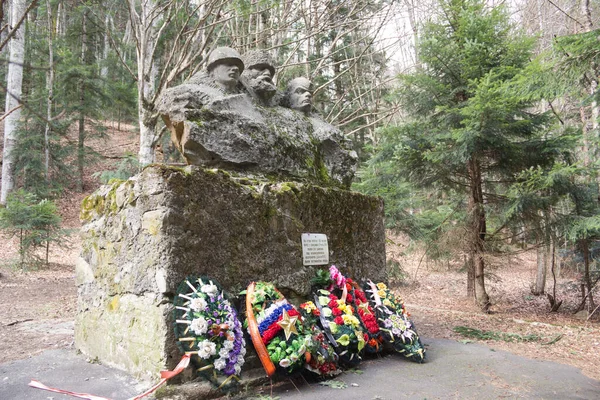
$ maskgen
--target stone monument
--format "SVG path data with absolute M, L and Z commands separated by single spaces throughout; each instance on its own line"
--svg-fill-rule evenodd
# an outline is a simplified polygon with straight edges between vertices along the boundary
M 290 179 L 330 186 L 349 188 L 357 163 L 357 157 L 350 144 L 339 131 L 330 125 L 315 125 L 315 117 L 309 118 L 306 113 L 276 105 L 276 89 L 273 83 L 275 67 L 267 54 L 253 51 L 244 57 L 248 65 L 241 64 L 243 59 L 231 48 L 218 48 L 210 55 L 207 71 L 199 74 L 182 85 L 167 90 L 160 102 L 158 107 L 177 147 L 182 153 L 188 164 L 222 168 L 229 170 L 266 174 L 276 179 Z M 226 86 L 219 83 L 219 79 L 234 79 L 237 71 L 243 71 L 237 87 L 232 81 Z M 215 73 L 224 70 L 222 74 Z
M 274 83 L 275 66 L 266 53 L 251 52 L 242 57 L 232 48 L 217 48 L 208 58 L 207 69 L 166 92 L 160 102 L 159 109 L 175 143 L 189 164 L 185 168 L 153 164 L 128 180 L 104 186 L 84 200 L 81 216 L 83 223 L 81 256 L 77 262 L 78 308 L 75 333 L 76 345 L 86 355 L 141 377 L 155 376 L 159 370 L 173 366 L 180 358 L 173 335 L 172 300 L 178 284 L 189 275 L 207 275 L 217 280 L 232 293 L 237 293 L 250 282 L 260 280 L 272 281 L 289 299 L 301 299 L 310 293 L 310 280 L 320 266 L 304 265 L 301 237 L 305 232 L 327 235 L 330 264 L 337 264 L 348 276 L 381 280 L 386 279 L 383 210 L 383 200 L 348 191 L 357 162 L 356 155 L 340 131 L 323 120 L 312 108 L 310 83 L 306 78 L 292 80 L 284 92 L 278 92 Z

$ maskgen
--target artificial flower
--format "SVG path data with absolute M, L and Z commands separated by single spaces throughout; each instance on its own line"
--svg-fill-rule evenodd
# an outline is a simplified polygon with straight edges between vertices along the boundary
M 256 321 L 255 328 L 249 330 L 250 335 L 259 335 L 268 355 L 268 359 L 264 357 L 260 359 L 269 375 L 272 367 L 277 366 L 280 372 L 288 374 L 302 367 L 305 363 L 306 340 L 310 340 L 310 332 L 305 332 L 299 311 L 291 305 L 271 283 L 263 282 L 253 283 L 255 289 L 248 298 Z M 300 305 L 300 310 L 317 310 L 316 306 L 311 301 Z M 293 322 L 294 329 L 289 329 L 290 334 L 286 336 L 283 327 L 287 327 L 285 323 L 288 319 Z M 256 288 L 261 287 L 261 292 L 257 295 Z
M 203 335 L 207 332 L 208 328 L 208 324 L 206 320 L 201 316 L 197 318 L 196 318 L 191 321 L 190 328 L 193 331 L 198 335 Z
M 223 346 L 219 351 L 219 353 L 218 353 L 221 358 L 229 358 L 229 354 L 230 350 L 229 350 Z
M 346 281 L 345 277 L 341 274 L 335 265 L 331 265 L 329 269 L 331 279 L 336 283 L 338 287 L 344 287 L 346 282 Z
M 198 356 L 202 358 L 203 359 L 207 359 L 211 356 L 216 354 L 216 344 L 208 340 L 204 340 L 198 344 Z
M 409 319 L 409 313 L 407 312 L 401 299 L 395 297 L 385 284 L 381 283 L 375 284 L 369 281 L 365 286 L 365 291 L 373 295 L 373 299 L 370 300 L 371 304 L 375 310 L 376 317 L 382 333 L 382 338 L 395 349 L 399 353 L 416 362 L 423 362 L 425 355 L 425 350 L 413 325 Z
M 190 308 L 195 311 L 204 311 L 207 307 L 207 301 L 200 297 L 195 297 L 197 298 L 193 298 L 190 302 Z
M 226 367 L 226 363 L 225 359 L 221 358 L 218 359 L 214 361 L 214 368 L 217 370 L 221 371 L 222 370 Z
M 234 341 L 232 340 L 225 340 L 223 344 L 223 348 L 227 350 L 227 351 L 231 351 L 233 349 L 234 345 Z
M 357 328 L 360 326 L 360 322 L 357 318 L 352 315 L 347 315 L 347 314 L 342 316 L 343 322 L 346 325 L 352 326 L 353 328 Z
M 291 361 L 289 359 L 285 358 L 279 361 L 279 365 L 284 368 L 286 368 L 290 366 L 291 365 Z
M 336 339 L 336 342 L 341 345 L 344 346 L 348 346 L 350 343 L 350 339 L 349 335 L 345 334 L 343 334 L 343 335 Z
M 338 324 L 334 323 L 330 323 L 329 326 L 329 330 L 330 328 L 331 333 L 335 335 L 338 332 L 339 328 Z
M 206 285 L 201 286 L 201 291 L 212 297 L 216 297 L 216 296 L 218 292 L 218 287 L 211 282 L 213 281 L 210 281 L 209 284 L 204 284 Z
M 220 386 L 225 382 L 219 376 L 226 375 L 230 376 L 240 369 L 244 362 L 245 346 L 241 324 L 237 317 L 236 311 L 231 304 L 220 291 L 220 287 L 211 280 L 193 279 L 186 279 L 180 286 L 175 300 L 176 326 L 175 332 L 178 339 L 178 344 L 183 351 L 192 353 L 192 361 L 195 365 L 197 373 L 203 376 L 216 386 Z

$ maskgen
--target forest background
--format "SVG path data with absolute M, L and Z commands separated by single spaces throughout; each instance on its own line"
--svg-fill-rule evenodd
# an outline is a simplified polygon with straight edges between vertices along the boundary
M 152 162 L 182 163 L 154 107 L 164 89 L 179 84 L 203 67 L 208 53 L 217 46 L 232 46 L 241 53 L 258 48 L 270 52 L 278 63 L 276 82 L 281 89 L 294 76 L 307 76 L 315 83 L 314 108 L 351 138 L 362 162 L 353 189 L 385 198 L 387 228 L 404 236 L 390 236 L 390 251 L 397 251 L 394 241 L 403 243 L 402 255 L 416 248 L 418 259 L 463 276 L 462 296 L 486 313 L 502 302 L 490 295 L 485 283 L 498 279 L 497 258 L 535 253 L 535 272 L 526 287 L 532 296 L 544 296 L 546 311 L 583 315 L 587 322 L 598 316 L 594 296 L 600 275 L 596 261 L 600 248 L 600 194 L 598 188 L 598 79 L 600 56 L 598 20 L 600 5 L 592 0 L 523 0 L 501 1 L 456 0 L 400 1 L 332 0 L 279 1 L 271 0 L 129 0 L 125 1 L 13 0 L 0 3 L 0 91 L 6 95 L 3 132 L 0 229 L 17 238 L 18 259 L 5 262 L 26 271 L 48 262 L 51 244 L 62 244 L 66 233 L 60 215 L 77 213 L 77 206 L 61 210 L 61 200 L 94 190 L 98 182 L 126 178 Z M 388 257 L 392 280 L 415 283 L 421 262 L 400 264 L 402 257 Z M 115 140 L 120 131 L 136 132 L 129 147 Z M 560 290 L 561 277 L 569 277 L 577 299 Z M 116 146 L 133 150 L 129 153 L 106 151 Z M 89 165 L 102 165 L 91 178 Z

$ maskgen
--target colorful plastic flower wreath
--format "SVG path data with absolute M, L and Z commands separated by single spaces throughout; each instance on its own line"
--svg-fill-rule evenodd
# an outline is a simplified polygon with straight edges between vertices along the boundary
M 414 324 L 409 319 L 409 315 L 404 306 L 402 300 L 394 296 L 384 283 L 379 283 L 375 284 L 369 280 L 364 286 L 365 292 L 370 295 L 370 302 L 376 313 L 378 321 L 384 340 L 392 346 L 395 351 L 416 362 L 423 362 L 425 358 L 425 350 L 416 331 Z
M 342 372 L 338 367 L 338 356 L 326 335 L 319 327 L 319 323 L 321 315 L 317 307 L 312 301 L 308 301 L 299 305 L 300 312 L 304 322 L 305 329 L 312 332 L 312 344 L 309 350 L 311 354 L 311 361 L 305 366 L 307 370 L 322 376 L 333 376 Z
M 218 284 L 208 278 L 198 279 L 189 277 L 179 286 L 178 293 L 174 301 L 175 309 L 175 333 L 180 348 L 184 353 L 192 355 L 192 363 L 197 367 L 197 372 L 219 387 L 224 387 L 227 383 L 239 381 L 239 377 L 246 352 L 241 323 L 238 319 L 236 311 L 224 294 Z
M 364 333 L 361 327 L 361 324 L 352 305 L 346 302 L 346 299 L 341 298 L 327 290 L 319 289 L 315 295 L 315 303 L 322 317 L 320 320 L 322 329 L 330 339 L 331 343 L 339 357 L 339 363 L 348 366 L 354 366 L 361 361 L 360 354 L 365 346 Z
M 383 349 L 383 339 L 377 321 L 376 315 L 369 303 L 364 292 L 358 284 L 351 279 L 343 276 L 336 266 L 332 265 L 329 270 L 332 281 L 334 282 L 333 286 L 338 288 L 336 292 L 340 292 L 345 288 L 348 293 L 346 297 L 346 301 L 354 306 L 364 332 L 365 350 L 369 353 L 380 353 Z
M 277 370 L 283 374 L 290 374 L 302 369 L 305 363 L 311 359 L 308 349 L 311 345 L 311 331 L 305 331 L 300 314 L 271 283 L 263 282 L 253 282 L 248 287 L 246 294 L 246 306 L 248 331 L 261 362 L 268 376 L 273 375 Z

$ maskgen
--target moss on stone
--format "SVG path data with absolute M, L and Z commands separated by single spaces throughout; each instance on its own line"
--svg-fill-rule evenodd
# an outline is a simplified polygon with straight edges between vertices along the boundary
M 108 311 L 115 311 L 119 309 L 119 295 L 115 296 L 107 303 L 107 307 Z
M 104 208 L 104 197 L 94 193 L 83 199 L 82 204 L 80 215 L 80 220 L 83 222 L 88 222 L 92 220 L 95 215 L 102 215 Z
M 271 191 L 277 194 L 282 193 L 290 192 L 294 193 L 298 193 L 299 189 L 296 183 L 287 181 L 285 182 L 281 182 L 277 184 L 272 185 L 271 187 Z

